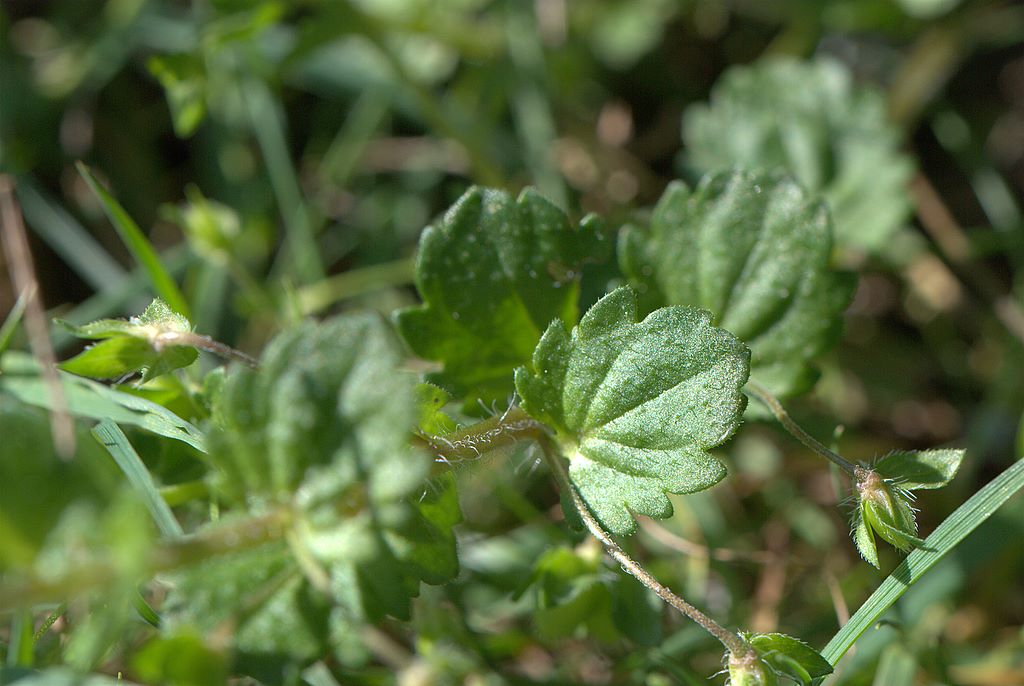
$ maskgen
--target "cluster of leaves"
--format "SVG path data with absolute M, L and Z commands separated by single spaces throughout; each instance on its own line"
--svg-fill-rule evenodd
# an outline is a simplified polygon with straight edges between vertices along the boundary
M 561 210 L 528 189 L 516 200 L 498 190 L 471 188 L 423 238 L 416 278 L 425 305 L 396 312 L 395 325 L 413 351 L 443 366 L 429 377 L 437 386 L 414 387 L 414 376 L 402 370 L 404 352 L 389 323 L 375 316 L 353 315 L 287 329 L 269 344 L 255 369 L 239 366 L 206 376 L 202 401 L 209 411 L 204 446 L 209 491 L 225 513 L 191 535 L 201 547 L 236 538 L 242 541 L 195 564 L 172 561 L 171 592 L 160 610 L 172 641 L 231 628 L 231 647 L 253 673 L 276 681 L 288 667 L 329 653 L 344 666 L 357 667 L 371 658 L 360 628 L 390 617 L 405 621 L 422 582 L 441 584 L 454 578 L 459 568 L 452 528 L 461 517 L 451 476 L 429 480 L 430 455 L 415 447 L 417 433 L 435 448 L 455 426 L 440 409 L 452 398 L 464 402 L 499 397 L 515 386 L 531 432 L 568 464 L 569 487 L 576 491 L 590 514 L 611 534 L 631 534 L 638 514 L 663 519 L 673 512 L 667 495 L 705 490 L 725 477 L 725 467 L 709 452 L 737 431 L 748 402 L 743 390 L 752 369 L 790 394 L 807 387 L 813 358 L 834 340 L 840 314 L 850 296 L 853 278 L 829 266 L 830 228 L 827 210 L 784 175 L 738 171 L 709 176 L 694 190 L 673 184 L 654 210 L 648 231 L 632 225 L 620 234 L 623 271 L 636 286 L 617 287 L 576 321 L 582 266 L 606 258 L 608 238 L 593 217 L 574 228 Z M 103 379 L 142 371 L 141 384 L 193 362 L 197 354 L 188 321 L 156 300 L 141 317 L 71 327 L 75 335 L 106 339 L 64 365 L 65 370 Z M 920 544 L 902 489 L 941 486 L 951 478 L 963 454 L 946 450 L 926 463 L 910 452 L 891 455 L 859 479 L 856 540 L 866 559 L 878 565 L 871 530 L 900 548 Z M 831 670 L 826 662 L 793 638 L 756 635 L 742 639 L 777 671 L 805 686 Z M 575 614 L 572 598 L 583 592 L 577 572 L 572 595 L 551 586 L 565 563 L 541 559 L 534 574 L 548 605 L 557 596 L 567 603 L 541 622 L 556 624 Z M 119 577 L 145 575 L 146 562 L 137 563 Z M 584 593 L 589 614 L 603 584 Z M 285 664 L 260 662 L 268 655 L 285 655 Z M 623 607 L 617 591 L 608 607 Z
M 57 383 L 74 418 L 102 421 L 92 435 L 81 431 L 73 463 L 48 448 L 53 391 L 29 356 L 9 351 L 0 360 L 1 481 L 23 485 L 0 508 L 4 606 L 40 599 L 74 601 L 69 609 L 34 604 L 35 613 L 67 618 L 69 640 L 35 642 L 36 663 L 66 663 L 79 672 L 124 665 L 130 679 L 173 686 L 214 686 L 241 674 L 265 684 L 384 683 L 399 671 L 402 683 L 503 682 L 502 671 L 529 673 L 530 646 L 591 636 L 621 658 L 612 678 L 654 684 L 667 675 L 699 683 L 687 656 L 712 652 L 667 620 L 659 599 L 534 507 L 553 495 L 492 492 L 480 464 L 487 505 L 511 502 L 540 528 L 459 535 L 460 502 L 470 495 L 443 463 L 539 439 L 565 467 L 570 484 L 605 531 L 629 536 L 641 517 L 671 516 L 673 496 L 707 489 L 727 476 L 720 449 L 742 426 L 770 416 L 743 392 L 749 378 L 789 399 L 813 388 L 821 358 L 836 342 L 856 278 L 833 265 L 863 252 L 884 255 L 910 209 L 903 187 L 914 168 L 884 115 L 884 99 L 835 62 L 769 60 L 728 70 L 705 105 L 693 105 L 684 117 L 685 171 L 708 174 L 691 186 L 673 182 L 650 212 L 575 222 L 560 207 L 628 204 L 601 175 L 571 175 L 563 142 L 549 119 L 594 98 L 580 73 L 581 39 L 604 68 L 621 69 L 651 53 L 669 21 L 691 21 L 689 10 L 662 0 L 570 4 L 561 36 L 535 33 L 531 14 L 514 3 L 346 2 L 303 7 L 294 21 L 285 3 L 214 1 L 197 22 L 156 2 L 112 6 L 102 17 L 115 29 L 92 46 L 87 30 L 46 60 L 83 65 L 62 83 L 42 58 L 34 71 L 53 91 L 92 90 L 109 77 L 97 58 L 143 46 L 148 72 L 164 87 L 175 133 L 217 164 L 197 189 L 162 216 L 182 228 L 190 250 L 184 297 L 137 227 L 91 173 L 85 179 L 161 298 L 133 319 L 68 323 L 62 333 L 100 341 L 63 365 Z M 295 326 L 295 314 L 315 313 L 354 291 L 331 290 L 325 267 L 383 259 L 409 243 L 434 208 L 454 198 L 448 177 L 432 168 L 383 178 L 352 172 L 374 130 L 405 134 L 410 122 L 459 142 L 437 165 L 495 186 L 530 177 L 542 188 L 514 195 L 474 186 L 421 236 L 414 281 L 423 304 L 397 310 L 391 320 L 358 314 Z M 867 562 L 882 567 L 875 538 L 924 555 L 909 494 L 944 485 L 956 474 L 963 451 L 896 452 L 854 474 L 853 540 Z M 822 655 L 795 638 L 773 634 L 741 634 L 749 650 L 726 661 L 733 684 L 811 684 L 828 674 L 841 652 Z M 298 175 L 284 146 L 307 122 L 282 120 L 273 92 L 281 86 L 311 93 L 342 93 L 349 118 L 334 140 L 338 111 L 311 113 L 310 121 L 330 120 L 329 135 L 312 136 Z M 254 347 L 279 328 L 254 369 L 194 365 L 205 342 L 188 320 Z M 899 9 L 863 5 L 819 17 L 821 27 L 906 26 Z M 12 621 L 7 663 L 33 662 L 32 613 Z M 106 290 L 119 268 L 66 253 L 98 290 Z M 48 136 L 24 135 L 4 156 L 29 170 Z M 78 675 L 58 669 L 39 674 L 1 671 L 21 685 L 79 683 Z M 341 219 L 369 241 L 318 231 L 354 201 L 357 210 Z M 957 3 L 904 0 L 908 14 L 938 16 Z M 283 217 L 281 260 L 272 255 L 271 197 Z M 755 9 L 756 23 L 784 21 L 785 9 Z M 518 403 L 481 422 L 479 403 Z M 723 22 L 699 2 L 699 32 Z M 141 310 L 108 293 L 104 312 Z M 663 181 L 641 177 L 641 195 L 654 198 Z M 387 311 L 410 300 L 403 294 L 372 302 Z M 541 42 L 563 48 L 540 69 Z M 223 316 L 232 280 L 239 317 Z M 82 377 L 126 381 L 138 373 L 139 384 L 109 386 Z M 26 214 L 41 204 L 26 179 Z M 581 519 L 563 490 L 567 520 Z M 24 469 L 24 456 L 42 451 L 41 460 Z M 413 273 L 399 264 L 399 285 Z M 493 59 L 506 48 L 511 66 Z

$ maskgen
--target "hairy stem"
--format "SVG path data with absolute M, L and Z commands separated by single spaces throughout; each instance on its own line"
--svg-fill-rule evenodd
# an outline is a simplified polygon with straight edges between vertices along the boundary
M 737 634 L 725 628 L 656 580 L 643 566 L 628 555 L 602 527 L 571 482 L 568 474 L 557 453 L 546 436 L 541 436 L 539 440 L 546 460 L 561 489 L 570 495 L 573 504 L 590 533 L 603 545 L 607 554 L 620 564 L 623 569 L 659 596 L 663 600 L 688 618 L 695 622 L 720 641 L 732 655 L 740 657 L 753 653 L 753 649 Z
M 539 440 L 545 436 L 543 425 L 532 418 L 521 409 L 513 405 L 502 415 L 497 415 L 442 437 L 421 435 L 416 438 L 420 444 L 436 456 L 437 461 L 443 463 L 456 463 L 479 458 L 485 453 L 510 447 L 515 444 L 527 440 Z
M 852 477 L 856 477 L 857 466 L 823 445 L 807 433 L 791 418 L 778 400 L 762 385 L 753 379 L 749 379 L 746 385 L 746 390 L 763 403 L 790 434 L 814 452 L 837 465 Z

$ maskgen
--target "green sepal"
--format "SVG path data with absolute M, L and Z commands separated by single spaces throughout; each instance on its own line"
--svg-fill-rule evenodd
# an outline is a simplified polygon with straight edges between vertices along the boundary
M 780 677 L 784 677 L 801 686 L 809 686 L 814 680 L 833 673 L 833 666 L 815 650 L 799 639 L 780 633 L 764 633 L 762 634 L 743 634 L 744 639 L 753 647 L 764 662 Z
M 422 232 L 416 268 L 416 285 L 424 305 L 397 311 L 395 320 L 401 334 L 416 355 L 443 363 L 443 370 L 428 377 L 460 398 L 506 399 L 512 390 L 511 375 L 516 366 L 527 363 L 542 332 L 553 319 L 576 322 L 580 270 L 585 262 L 601 259 L 610 250 L 600 222 L 589 216 L 574 228 L 561 210 L 529 187 L 514 199 L 503 191 L 473 186 L 450 209 L 438 223 Z
M 687 493 L 706 489 L 724 478 L 726 468 L 708 452 L 731 436 L 740 423 L 746 399 L 741 391 L 749 372 L 749 350 L 729 332 L 713 327 L 708 312 L 688 307 L 665 307 L 638 322 L 636 296 L 630 288 L 619 288 L 595 303 L 570 334 L 561 322 L 551 323 L 535 350 L 531 367 L 517 369 L 515 378 L 523 409 L 555 430 L 564 457 L 569 460 L 569 478 L 600 523 L 611 533 L 628 534 L 635 530 L 634 513 L 663 519 L 673 512 L 666 493 Z

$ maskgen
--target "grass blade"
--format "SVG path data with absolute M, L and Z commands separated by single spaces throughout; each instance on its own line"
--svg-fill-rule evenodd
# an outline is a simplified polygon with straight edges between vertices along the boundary
M 122 392 L 91 380 L 61 372 L 59 375 L 71 415 L 99 420 L 109 419 L 118 423 L 134 425 L 159 435 L 186 443 L 202 453 L 206 452 L 204 435 L 193 425 L 162 406 L 140 397 Z M 50 409 L 52 404 L 44 382 L 40 375 L 39 364 L 29 355 L 12 351 L 3 356 L 0 378 L 0 390 L 11 395 L 26 404 Z
M 28 299 L 23 292 L 17 300 L 0 328 L 0 356 L 4 353 L 10 345 L 12 338 L 20 323 L 26 308 Z
M 162 535 L 168 538 L 176 538 L 182 536 L 184 532 L 167 504 L 163 499 L 151 475 L 123 432 L 116 423 L 108 419 L 104 419 L 92 429 L 92 434 L 107 450 L 122 471 L 133 488 L 137 491 L 149 511 Z
M 299 181 L 293 167 L 282 122 L 270 93 L 264 84 L 251 79 L 243 86 L 246 105 L 254 132 L 264 158 L 271 183 L 287 231 L 285 245 L 294 268 L 291 276 L 300 283 L 314 282 L 325 277 L 326 273 L 320 257 L 321 253 L 315 237 L 316 231 L 310 212 L 303 197 Z
M 126 275 L 124 268 L 69 214 L 55 201 L 35 186 L 28 177 L 18 177 L 17 194 L 27 223 L 35 234 L 42 238 L 78 275 L 96 291 L 104 291 L 110 289 Z
M 937 562 L 948 553 L 1024 486 L 1024 459 L 1020 459 L 976 493 L 941 523 L 925 541 L 925 549 L 915 549 L 877 589 L 833 638 L 821 653 L 834 667 L 866 629 L 874 625 L 897 600 Z
M 79 172 L 101 204 L 105 213 L 129 250 L 144 269 L 155 292 L 159 296 L 174 310 L 187 318 L 191 318 L 188 305 L 181 291 L 162 263 L 155 249 L 135 222 L 109 192 L 103 187 L 85 164 L 78 162 L 76 166 Z

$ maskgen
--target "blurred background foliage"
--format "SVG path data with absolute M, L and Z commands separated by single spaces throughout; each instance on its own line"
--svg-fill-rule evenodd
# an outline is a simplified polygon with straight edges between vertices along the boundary
M 81 159 L 101 177 L 158 249 L 185 292 L 197 330 L 254 353 L 279 329 L 310 315 L 413 304 L 412 257 L 420 230 L 474 182 L 516 190 L 530 184 L 575 216 L 599 210 L 618 226 L 651 204 L 673 177 L 692 182 L 718 164 L 781 164 L 832 203 L 839 229 L 836 260 L 861 276 L 839 348 L 824 359 L 817 391 L 791 409 L 818 437 L 831 435 L 844 454 L 865 461 L 894 447 L 963 446 L 969 459 L 951 487 L 918 500 L 924 533 L 1024 451 L 1024 5 L 993 0 L 589 0 L 350 0 L 340 1 L 4 0 L 0 8 L 0 166 L 16 180 L 46 305 L 71 323 L 139 313 L 150 299 L 145 280 L 73 163 Z M 403 683 L 701 683 L 718 668 L 707 635 L 657 607 L 616 569 L 600 564 L 600 550 L 551 522 L 559 516 L 552 485 L 527 452 L 473 464 L 457 472 L 464 515 L 460 538 L 463 575 L 446 587 L 424 587 L 412 627 L 383 623 L 374 663 L 351 672 L 321 661 L 289 683 L 382 683 L 398 672 Z M 675 518 L 647 524 L 628 546 L 662 580 L 731 626 L 793 634 L 820 646 L 884 577 L 856 557 L 830 476 L 815 459 L 769 424 L 752 423 L 722 451 L 732 477 L 711 492 L 675 498 Z M 1024 501 L 1016 497 L 900 601 L 886 624 L 867 634 L 831 684 L 1024 684 Z M 16 640 L 43 620 L 18 614 L 0 633 L 10 669 L 60 662 L 153 684 L 218 684 L 229 671 L 218 649 L 187 631 L 158 637 L 137 619 L 76 614 L 74 607 L 25 654 Z M 33 557 L 32 539 L 109 538 L 128 556 L 147 536 L 133 527 L 134 510 L 111 495 L 116 474 L 53 463 L 28 480 L 14 465 L 22 445 L 0 438 L 0 488 L 8 511 L 41 514 L 2 526 L 5 565 Z M 139 433 L 131 436 L 172 505 L 201 473 L 182 448 Z M 47 444 L 44 415 L 0 399 L 0 421 L 35 427 L 38 445 Z M 171 386 L 147 394 L 188 418 L 198 413 Z M 793 71 L 744 91 L 745 73 Z M 64 641 L 69 623 L 100 625 L 75 643 Z M 592 284 L 619 279 L 612 262 L 593 268 Z M 64 331 L 53 331 L 62 358 L 80 346 Z M 17 294 L 0 278 L 0 311 L 9 312 Z M 74 500 L 75 517 L 59 515 Z

